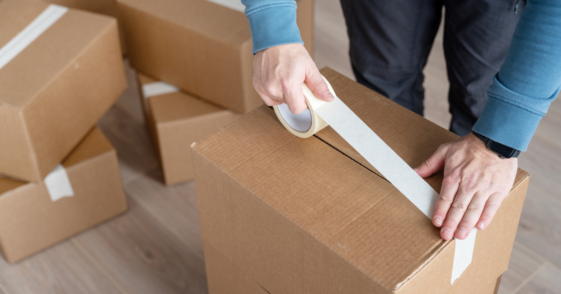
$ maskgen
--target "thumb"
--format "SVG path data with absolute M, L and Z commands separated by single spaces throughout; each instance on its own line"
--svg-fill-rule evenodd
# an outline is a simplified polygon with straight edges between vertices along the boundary
M 441 169 L 445 164 L 446 156 L 448 149 L 448 145 L 441 145 L 430 157 L 419 166 L 414 169 L 421 177 L 425 178 L 435 173 Z
M 314 67 L 314 68 L 306 74 L 306 79 L 305 81 L 307 85 L 316 97 L 327 102 L 331 102 L 334 98 L 329 89 L 326 82 L 325 82 L 318 69 Z

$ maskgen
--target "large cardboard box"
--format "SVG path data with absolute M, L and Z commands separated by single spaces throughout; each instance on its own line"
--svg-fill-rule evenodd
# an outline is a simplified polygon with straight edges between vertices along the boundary
M 118 6 L 116 0 L 43 0 L 51 3 L 60 5 L 65 6 L 71 8 L 79 9 L 102 14 L 116 18 L 118 21 L 119 15 Z M 119 23 L 119 30 L 121 43 L 121 47 L 124 55 L 126 53 L 126 43 L 124 37 L 124 31 L 121 25 Z
M 8 262 L 15 262 L 121 213 L 127 209 L 126 199 L 120 177 L 116 152 L 98 128 L 94 128 L 76 148 L 62 163 L 70 183 L 74 195 L 70 197 L 64 197 L 54 201 L 55 193 L 48 189 L 44 182 L 35 183 L 31 182 L 27 183 L 0 177 L 0 246 L 4 255 Z
M 125 30 L 128 52 L 132 66 L 141 72 L 174 85 L 195 96 L 200 97 L 237 112 L 245 113 L 262 104 L 261 99 L 252 86 L 252 63 L 253 63 L 251 34 L 248 21 L 243 13 L 205 0 L 118 0 L 121 16 Z M 298 0 L 298 23 L 302 37 L 309 52 L 313 52 L 313 0 Z
M 190 180 L 194 178 L 190 145 L 205 138 L 240 117 L 240 114 L 213 105 L 179 91 L 172 86 L 153 79 L 143 74 L 139 74 L 139 83 L 143 94 L 141 98 L 144 106 L 146 121 L 153 138 L 161 159 L 165 182 L 168 185 Z M 159 92 L 164 94 L 156 94 L 157 88 L 162 86 L 169 91 Z M 156 92 L 152 92 L 155 96 L 149 96 L 152 88 L 156 86 Z M 176 92 L 169 92 L 170 89 Z
M 113 18 L 87 12 L 71 9 L 24 49 L 0 69 L 0 174 L 31 181 L 40 181 L 75 147 L 89 130 L 117 99 L 126 87 L 126 83 L 120 50 L 116 22 Z M 2 48 L 48 8 L 49 4 L 41 1 L 21 0 L 1 0 L 0 5 L 0 48 Z
M 444 241 L 429 219 L 369 164 L 329 126 L 308 139 L 301 139 L 289 133 L 280 123 L 271 109 L 261 106 L 215 134 L 193 146 L 193 152 L 198 203 L 203 241 L 221 254 L 270 293 L 412 293 L 451 294 L 494 293 L 499 278 L 507 268 L 529 179 L 527 171 L 519 170 L 512 190 L 503 202 L 492 223 L 486 230 L 477 232 L 472 263 L 452 285 L 451 278 L 456 240 Z M 410 166 L 417 166 L 432 154 L 440 144 L 453 140 L 456 136 L 393 102 L 329 69 L 323 69 L 322 73 L 329 80 L 338 96 Z M 442 172 L 427 179 L 428 183 L 439 192 L 441 184 Z

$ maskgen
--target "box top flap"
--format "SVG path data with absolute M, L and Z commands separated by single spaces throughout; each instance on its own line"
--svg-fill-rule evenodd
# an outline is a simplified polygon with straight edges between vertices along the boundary
M 80 163 L 108 152 L 114 150 L 114 149 L 110 143 L 100 130 L 95 126 L 85 137 L 81 142 L 62 163 L 65 168 L 69 169 Z M 0 177 L 0 196 L 5 193 L 19 187 L 27 184 L 28 182 L 16 180 L 10 178 Z
M 334 251 L 377 283 L 390 290 L 396 289 L 453 241 L 447 242 L 440 238 L 438 229 L 433 226 L 430 220 L 393 186 L 382 177 L 353 149 L 329 127 L 309 139 L 300 139 L 287 132 L 277 119 L 272 110 L 262 106 L 214 135 L 196 144 L 193 149 L 270 206 Z M 322 70 L 325 77 L 329 80 L 338 96 L 410 165 L 418 164 L 428 157 L 442 143 L 453 140 L 456 136 L 385 98 L 327 68 Z M 442 175 L 437 174 L 428 180 L 438 191 Z
M 120 5 L 125 5 L 134 9 L 148 13 L 171 22 L 181 27 L 194 31 L 225 43 L 242 44 L 251 40 L 251 34 L 248 21 L 243 13 L 206 0 L 161 0 L 157 1 L 147 0 L 119 0 Z M 166 35 L 166 32 L 161 33 Z
M 115 24 L 115 20 L 109 17 L 76 10 L 69 10 L 51 26 L 0 70 L 0 106 L 20 109 L 26 105 L 66 68 L 70 66 L 78 67 L 80 64 L 72 64 L 73 60 L 78 57 L 83 50 L 88 47 L 111 26 Z M 47 8 L 49 4 L 41 1 L 23 0 L 2 0 L 0 4 L 0 48 L 7 44 Z

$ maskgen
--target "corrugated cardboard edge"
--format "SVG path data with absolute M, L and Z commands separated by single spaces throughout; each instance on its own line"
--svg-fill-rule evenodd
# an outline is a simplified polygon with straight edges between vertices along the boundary
M 422 264 L 407 277 L 401 282 L 396 285 L 395 289 L 392 290 L 392 293 L 396 293 L 400 291 L 404 287 L 414 278 L 430 265 L 437 258 L 441 255 L 444 250 L 451 246 L 452 243 L 455 243 L 455 238 L 445 242 L 441 247 L 436 249 L 434 252 L 429 254 L 431 257 Z M 511 193 L 520 187 L 521 183 L 525 181 L 530 178 L 531 174 L 525 171 L 526 170 L 518 169 L 527 174 L 521 178 L 517 182 L 513 184 L 513 186 L 509 192 L 509 194 Z

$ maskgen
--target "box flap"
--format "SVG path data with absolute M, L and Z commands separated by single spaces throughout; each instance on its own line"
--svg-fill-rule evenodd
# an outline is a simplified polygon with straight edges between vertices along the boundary
M 239 45 L 252 40 L 248 21 L 243 13 L 225 7 L 205 0 L 161 0 L 157 1 L 147 0 L 117 0 L 120 4 L 128 6 L 135 9 L 149 13 L 165 20 L 170 21 L 179 26 L 194 31 L 225 43 L 230 43 Z
M 81 51 L 88 47 L 100 34 L 108 29 L 115 23 L 114 19 L 104 16 L 76 10 L 70 10 L 47 30 L 0 70 L 0 106 L 9 107 L 20 109 L 27 104 L 62 71 L 71 64 Z M 49 5 L 40 1 L 24 0 L 2 0 L 0 4 L 0 47 L 6 44 L 40 14 Z

